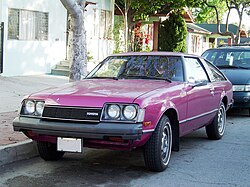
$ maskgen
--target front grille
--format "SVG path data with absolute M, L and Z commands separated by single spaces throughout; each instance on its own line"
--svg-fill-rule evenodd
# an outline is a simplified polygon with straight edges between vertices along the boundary
M 74 107 L 56 106 L 45 106 L 43 112 L 42 117 L 45 119 L 63 120 L 72 121 L 80 121 L 99 122 L 100 120 L 100 118 L 102 109 L 100 108 L 88 108 Z

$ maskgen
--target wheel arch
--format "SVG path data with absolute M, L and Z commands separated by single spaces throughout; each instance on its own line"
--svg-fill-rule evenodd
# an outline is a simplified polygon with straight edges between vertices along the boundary
M 172 108 L 167 109 L 163 114 L 164 115 L 165 115 L 169 118 L 172 130 L 172 150 L 175 151 L 179 151 L 179 124 L 178 115 L 176 110 Z
M 228 102 L 229 104 L 228 99 L 228 97 L 225 91 L 223 91 L 221 95 L 221 101 L 224 105 L 224 106 L 227 111 L 229 107 Z
M 228 109 L 228 99 L 225 95 L 222 99 L 222 103 L 223 103 L 226 110 Z

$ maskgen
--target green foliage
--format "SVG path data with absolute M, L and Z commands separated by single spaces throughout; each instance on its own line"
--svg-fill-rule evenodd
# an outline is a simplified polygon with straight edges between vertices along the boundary
M 188 33 L 185 21 L 180 11 L 177 12 L 173 11 L 169 18 L 161 23 L 160 25 L 159 32 L 159 51 L 165 51 L 182 52 L 186 52 L 186 38 Z
M 94 58 L 89 51 L 88 53 L 87 51 L 87 60 L 88 62 L 93 60 Z
M 176 9 L 181 9 L 184 7 L 197 7 L 197 6 L 202 3 L 200 1 L 192 0 L 177 0 L 179 1 L 173 0 L 115 0 L 116 5 L 122 13 L 124 17 L 124 22 L 126 22 L 124 30 L 125 36 L 123 37 L 130 41 L 125 41 L 125 52 L 128 48 L 128 50 L 132 50 L 131 44 L 133 43 L 130 30 L 131 30 L 134 24 L 139 20 L 144 20 L 148 18 L 150 16 L 155 14 L 160 13 L 167 15 L 171 10 Z M 127 32 L 129 36 L 128 39 L 127 37 Z
M 133 16 L 131 17 L 136 18 L 135 20 L 148 18 L 148 16 L 153 14 L 157 12 L 160 12 L 165 10 L 178 9 L 185 7 L 198 7 L 201 3 L 200 1 L 192 0 L 177 0 L 179 1 L 173 0 L 115 0 L 115 3 L 123 10 L 124 10 L 125 4 L 125 1 L 130 10 L 129 13 L 131 14 L 132 12 Z
M 197 8 L 193 8 L 192 11 L 192 15 L 194 16 L 196 24 L 197 23 L 217 23 L 216 14 L 214 8 L 209 7 L 204 4 L 202 4 Z M 219 19 L 219 20 L 223 20 L 222 19 L 224 15 L 227 11 L 228 10 L 226 4 L 225 0 L 208 0 L 208 4 L 216 7 L 218 11 Z
M 177 0 L 179 1 L 173 0 L 137 0 L 133 1 L 133 0 L 131 1 L 131 5 L 132 9 L 136 10 L 138 16 L 142 15 L 143 18 L 143 15 L 149 15 L 154 13 L 157 11 L 163 11 L 166 9 L 170 9 L 168 10 L 174 9 L 178 9 L 182 8 L 186 6 L 190 6 L 192 7 L 196 6 L 201 2 L 198 2 L 194 0 Z

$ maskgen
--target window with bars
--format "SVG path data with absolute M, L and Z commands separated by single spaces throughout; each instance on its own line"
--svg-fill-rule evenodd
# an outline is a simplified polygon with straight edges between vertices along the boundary
M 26 10 L 18 9 L 9 9 L 8 24 L 8 39 L 21 40 L 48 40 L 48 13 L 35 11 Z

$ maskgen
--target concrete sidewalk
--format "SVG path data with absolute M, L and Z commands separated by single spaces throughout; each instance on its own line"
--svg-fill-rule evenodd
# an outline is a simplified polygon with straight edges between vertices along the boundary
M 37 155 L 37 152 L 35 144 L 20 132 L 14 132 L 12 124 L 13 119 L 18 115 L 21 102 L 24 96 L 50 87 L 59 86 L 63 84 L 68 82 L 68 77 L 48 75 L 35 75 L 33 76 L 26 76 L 4 77 L 0 76 L 0 102 L 1 100 L 0 109 L 0 165 L 2 165 L 19 160 L 26 159 Z

